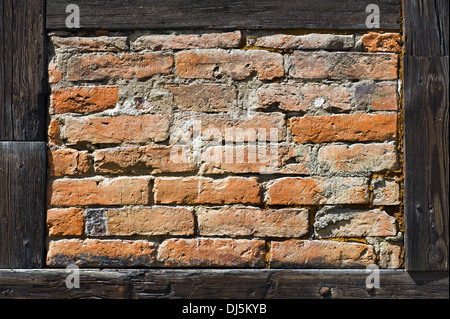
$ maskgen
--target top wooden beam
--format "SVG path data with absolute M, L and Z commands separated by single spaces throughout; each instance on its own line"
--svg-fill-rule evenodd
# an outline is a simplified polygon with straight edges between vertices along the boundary
M 366 25 L 366 20 L 372 11 L 366 12 L 367 6 L 373 3 L 379 7 L 380 24 L 372 29 L 393 30 L 400 30 L 400 0 L 331 0 L 182 0 L 172 0 L 168 2 L 156 0 L 47 0 L 47 19 L 46 26 L 48 30 L 60 30 L 69 29 L 66 24 L 66 20 L 70 13 L 66 13 L 67 6 L 73 4 L 79 6 L 80 16 L 80 29 L 129 30 L 152 29 L 278 29 L 351 30 L 367 30 L 373 28 Z

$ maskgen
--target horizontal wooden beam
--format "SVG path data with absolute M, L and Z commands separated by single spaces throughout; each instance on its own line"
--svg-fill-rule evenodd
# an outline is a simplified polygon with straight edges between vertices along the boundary
M 317 299 L 325 298 L 336 299 L 383 299 L 410 298 L 449 299 L 449 285 L 448 272 L 407 272 L 403 270 L 379 270 L 379 288 L 367 291 L 366 282 L 368 276 L 376 273 L 368 270 L 323 270 L 279 270 L 267 269 L 261 270 L 241 269 L 101 269 L 40 269 L 38 270 L 0 270 L 0 298 L 50 298 L 54 299 L 77 298 L 138 299 L 170 299 L 174 298 L 193 299 Z M 79 288 L 74 287 L 70 289 L 66 286 L 66 280 L 70 274 L 69 282 L 75 283 L 74 277 L 78 272 L 79 278 Z
M 338 30 L 366 30 L 371 28 L 389 30 L 400 30 L 400 0 L 379 0 L 375 2 L 379 9 L 379 25 L 367 25 L 366 20 L 369 15 L 376 12 L 366 7 L 374 2 L 370 0 L 272 0 L 172 0 L 168 2 L 156 0 L 47 0 L 47 30 L 62 30 L 67 28 L 66 19 L 71 27 L 76 26 L 76 20 L 71 14 L 77 12 L 67 5 L 76 5 L 79 9 L 79 29 L 133 30 L 142 29 L 258 29 L 315 29 Z M 369 21 L 377 22 L 370 17 Z

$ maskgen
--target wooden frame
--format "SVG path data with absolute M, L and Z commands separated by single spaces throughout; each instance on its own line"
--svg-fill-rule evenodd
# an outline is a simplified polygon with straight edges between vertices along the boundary
M 142 269 L 80 270 L 80 289 L 68 290 L 64 281 L 68 273 L 65 269 L 44 269 L 45 203 L 45 163 L 47 92 L 45 29 L 65 29 L 65 6 L 69 1 L 55 0 L 3 0 L 1 4 L 0 23 L 0 44 L 4 45 L 0 53 L 0 193 L 0 268 L 16 268 L 0 270 L 0 297 L 13 298 L 60 298 L 75 297 L 134 298 L 421 298 L 448 298 L 448 115 L 448 0 L 403 0 L 405 52 L 403 63 L 404 98 L 405 184 L 405 222 L 406 270 L 380 270 L 381 287 L 367 291 L 365 281 L 369 272 L 362 270 L 277 270 L 267 269 L 253 270 L 231 269 Z M 234 28 L 261 29 L 311 29 L 368 30 L 362 21 L 361 9 L 371 1 L 346 1 L 350 4 L 359 4 L 346 11 L 347 6 L 339 1 L 339 8 L 330 0 L 239 1 L 238 11 L 232 5 L 237 1 L 199 0 L 193 1 L 192 14 L 183 20 L 180 14 L 187 11 L 181 0 L 177 0 L 180 10 L 174 12 L 169 10 L 159 1 L 132 0 L 124 10 L 119 0 L 89 1 L 95 10 L 95 19 L 88 19 L 80 25 L 86 29 L 131 29 L 200 28 L 223 29 Z M 400 30 L 399 0 L 379 0 L 382 19 L 380 30 Z M 153 5 L 151 13 L 160 12 L 162 18 L 158 20 L 148 18 L 141 6 L 149 3 Z M 135 17 L 119 24 L 120 18 L 129 15 Z M 298 19 L 306 12 L 310 14 L 309 19 Z M 358 18 L 348 19 L 349 12 L 357 14 Z M 293 9 L 300 10 L 298 15 L 292 15 Z M 87 1 L 70 1 L 87 5 Z M 283 5 L 290 4 L 289 10 L 283 9 Z M 24 28 L 24 22 L 31 25 Z M 202 21 L 199 17 L 209 17 Z

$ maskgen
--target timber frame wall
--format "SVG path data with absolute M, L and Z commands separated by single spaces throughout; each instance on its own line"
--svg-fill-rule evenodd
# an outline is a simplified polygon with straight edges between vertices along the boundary
M 91 297 L 116 298 L 419 298 L 449 298 L 448 263 L 449 168 L 448 41 L 448 0 L 402 0 L 357 1 L 307 0 L 261 0 L 257 1 L 205 0 L 188 1 L 176 0 L 169 6 L 160 1 L 132 0 L 124 7 L 122 1 L 0 0 L 0 269 L 0 298 L 68 298 Z M 46 166 L 48 93 L 46 31 L 65 29 L 66 5 L 73 3 L 82 8 L 81 29 L 131 30 L 136 29 L 276 29 L 340 30 L 344 31 L 365 30 L 366 6 L 372 2 L 379 4 L 381 20 L 380 30 L 402 31 L 404 40 L 403 71 L 403 113 L 405 188 L 405 270 L 380 270 L 381 287 L 366 292 L 365 280 L 368 274 L 366 270 L 341 270 L 205 269 L 111 269 L 107 270 L 87 269 L 80 271 L 80 288 L 70 290 L 65 287 L 66 269 L 45 269 Z M 321 287 L 330 287 L 326 295 Z

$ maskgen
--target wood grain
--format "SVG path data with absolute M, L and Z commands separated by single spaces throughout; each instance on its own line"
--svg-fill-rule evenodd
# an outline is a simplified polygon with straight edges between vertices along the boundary
M 0 270 L 0 298 L 50 298 L 54 299 L 93 298 L 118 299 L 263 299 L 378 299 L 418 298 L 444 299 L 449 297 L 448 274 L 443 272 L 409 273 L 403 270 L 380 270 L 380 287 L 368 292 L 366 288 L 366 279 L 370 272 L 363 270 L 281 270 L 267 269 L 263 270 L 225 269 L 107 269 L 79 269 L 79 288 L 68 289 L 65 284 L 66 277 L 74 271 L 62 269 L 43 269 L 41 270 Z M 321 287 L 329 287 L 331 293 L 325 297 L 320 294 Z
M 313 0 L 196 0 L 192 1 L 174 0 L 167 2 L 155 0 L 131 0 L 126 2 L 118 0 L 75 0 L 47 0 L 47 29 L 52 30 L 66 29 L 66 19 L 68 15 L 65 11 L 68 4 L 77 4 L 80 9 L 80 23 L 82 29 L 132 30 L 141 29 L 289 29 L 367 30 L 366 19 L 369 14 L 365 11 L 368 4 L 374 3 L 369 0 Z M 400 26 L 400 0 L 379 0 L 375 3 L 380 7 L 380 29 L 398 30 Z
M 45 247 L 44 242 L 46 229 L 45 224 L 46 203 L 45 199 L 46 181 L 46 142 L 0 142 L 0 268 L 39 268 L 43 266 Z
M 18 0 L 3 0 L 0 6 L 0 43 L 1 47 L 0 54 L 0 141 L 46 141 L 47 91 L 47 75 L 45 35 L 44 14 L 45 5 L 43 0 L 34 1 Z

